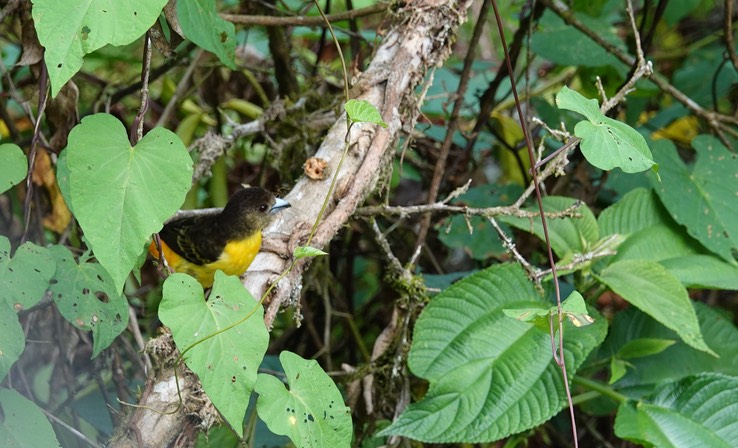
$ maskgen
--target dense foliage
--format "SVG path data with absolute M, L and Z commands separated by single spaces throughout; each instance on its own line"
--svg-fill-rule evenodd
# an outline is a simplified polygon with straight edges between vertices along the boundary
M 341 2 L 133 1 L 10 0 L 0 15 L 0 446 L 129 446 L 151 431 L 136 413 L 149 411 L 183 443 L 211 446 L 379 447 L 441 443 L 450 446 L 588 446 L 731 447 L 738 438 L 738 295 L 738 155 L 736 13 L 731 1 L 556 1 Z M 288 271 L 269 266 L 253 297 L 238 278 L 219 273 L 210 292 L 186 274 L 169 274 L 145 253 L 151 238 L 177 210 L 222 206 L 241 183 L 262 186 L 292 199 L 291 213 L 265 232 L 265 251 L 279 255 Z M 442 66 L 407 66 L 381 75 L 386 47 L 406 45 L 402 32 L 419 26 L 422 16 L 450 34 L 418 38 L 417 49 L 446 61 Z M 387 98 L 359 99 L 370 84 L 409 82 L 401 108 L 385 109 Z M 339 177 L 373 154 L 378 164 L 365 184 L 360 170 Z M 385 141 L 364 151 L 364 138 Z M 319 201 L 307 201 L 309 187 L 320 192 Z M 340 208 L 360 196 L 360 207 Z M 508 45 L 502 46 L 496 14 Z

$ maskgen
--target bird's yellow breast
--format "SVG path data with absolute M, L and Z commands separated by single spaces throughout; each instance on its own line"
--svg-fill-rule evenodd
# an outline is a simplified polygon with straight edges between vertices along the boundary
M 218 260 L 204 265 L 199 265 L 191 262 L 174 253 L 168 247 L 164 247 L 163 251 L 168 263 L 174 271 L 185 273 L 194 277 L 206 288 L 213 286 L 215 271 L 220 270 L 229 275 L 235 275 L 240 276 L 246 271 L 260 249 L 262 238 L 261 232 L 257 231 L 253 235 L 241 240 L 231 241 L 226 244 L 222 253 Z M 158 256 L 154 249 L 151 254 Z

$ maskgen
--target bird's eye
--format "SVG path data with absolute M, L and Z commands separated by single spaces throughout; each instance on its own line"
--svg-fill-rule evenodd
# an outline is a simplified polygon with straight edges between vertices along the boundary
M 262 213 L 266 212 L 268 209 L 269 208 L 267 204 L 262 204 L 258 207 L 258 211 Z

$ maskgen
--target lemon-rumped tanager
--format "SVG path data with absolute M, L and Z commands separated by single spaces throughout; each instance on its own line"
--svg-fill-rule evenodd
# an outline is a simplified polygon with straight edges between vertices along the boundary
M 165 259 L 170 268 L 176 272 L 186 273 L 197 279 L 205 289 L 213 285 L 215 271 L 220 270 L 229 275 L 242 275 L 247 269 L 260 249 L 262 238 L 262 229 L 266 227 L 277 212 L 291 205 L 286 201 L 275 197 L 272 193 L 260 188 L 244 188 L 235 193 L 229 200 L 222 211 L 208 214 L 177 218 L 167 222 L 159 233 L 160 245 Z M 160 255 L 153 240 L 148 250 L 157 260 Z

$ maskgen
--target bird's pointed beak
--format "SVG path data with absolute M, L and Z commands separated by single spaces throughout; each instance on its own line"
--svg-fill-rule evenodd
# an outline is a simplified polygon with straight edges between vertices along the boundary
M 292 205 L 290 203 L 282 199 L 278 198 L 276 198 L 275 202 L 271 209 L 270 210 L 271 213 L 275 213 L 286 208 L 288 208 Z

